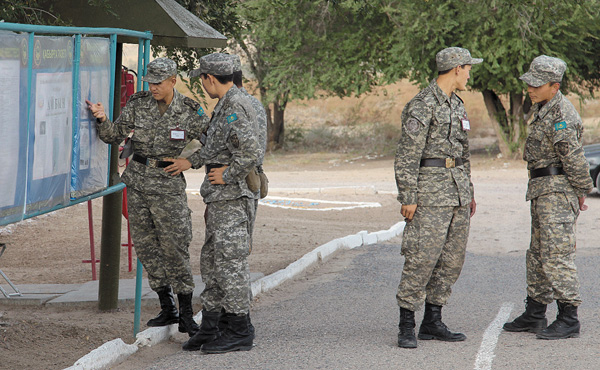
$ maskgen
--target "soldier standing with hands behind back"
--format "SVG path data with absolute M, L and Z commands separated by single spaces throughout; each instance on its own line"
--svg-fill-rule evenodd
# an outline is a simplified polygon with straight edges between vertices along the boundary
M 528 84 L 527 90 L 534 106 L 523 158 L 527 163 L 530 177 L 526 198 L 531 204 L 531 243 L 526 255 L 527 277 L 527 287 L 526 310 L 522 315 L 504 325 L 505 330 L 515 332 L 529 331 L 537 333 L 538 339 L 561 339 L 579 336 L 580 324 L 577 315 L 577 308 L 581 303 L 577 270 L 575 263 L 575 224 L 580 211 L 586 210 L 585 197 L 592 189 L 592 181 L 582 147 L 583 124 L 580 117 L 574 107 L 559 90 L 563 75 L 567 67 L 565 62 L 557 58 L 541 55 L 532 60 L 529 71 L 519 78 Z M 553 300 L 557 300 L 558 312 L 556 320 L 547 328 L 546 308 Z
M 101 103 L 94 104 L 86 100 L 90 110 L 96 119 L 100 138 L 107 143 L 118 145 L 133 131 L 133 135 L 130 140 L 133 145 L 133 160 L 124 171 L 122 179 L 127 186 L 128 205 L 132 237 L 136 253 L 148 275 L 150 286 L 158 295 L 162 312 L 147 322 L 148 326 L 163 326 L 179 323 L 179 331 L 193 336 L 199 328 L 193 319 L 192 300 L 194 285 L 188 250 L 192 238 L 191 211 L 188 207 L 185 190 L 186 184 L 182 171 L 187 170 L 194 162 L 198 168 L 199 154 L 194 152 L 188 159 L 177 158 L 187 144 L 193 139 L 199 139 L 209 122 L 200 104 L 176 91 L 177 64 L 168 58 L 158 58 L 149 63 L 143 80 L 149 84 L 149 91 L 141 91 L 132 95 L 116 121 L 109 121 Z M 173 291 L 178 295 L 179 313 L 175 306 Z
M 470 125 L 462 100 L 455 94 L 454 90 L 465 90 L 470 76 L 471 65 L 481 63 L 482 59 L 472 57 L 466 48 L 451 47 L 441 50 L 435 57 L 439 76 L 406 105 L 402 113 L 402 135 L 399 141 L 395 162 L 395 172 L 401 211 L 406 221 L 402 242 L 402 250 L 405 260 L 401 279 L 396 296 L 400 311 L 398 346 L 404 348 L 417 348 L 414 313 L 425 303 L 425 312 L 417 337 L 422 340 L 462 341 L 467 338 L 464 334 L 451 332 L 442 321 L 441 311 L 451 293 L 451 287 L 458 278 L 463 266 L 470 224 L 470 217 L 474 215 L 476 208 L 470 176 L 470 155 L 467 135 Z

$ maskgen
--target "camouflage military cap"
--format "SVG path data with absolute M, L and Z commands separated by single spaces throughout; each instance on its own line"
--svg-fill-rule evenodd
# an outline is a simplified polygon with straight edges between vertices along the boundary
M 200 58 L 200 67 L 194 70 L 190 73 L 190 77 L 196 77 L 202 74 L 210 74 L 216 76 L 225 76 L 233 74 L 233 65 L 230 54 L 218 53 L 211 53 L 213 54 L 206 55 Z
M 164 58 L 158 58 L 154 60 L 147 65 L 147 72 L 142 81 L 150 83 L 159 83 L 163 81 L 172 76 L 177 75 L 177 65 L 172 59 Z
M 567 67 L 566 63 L 562 60 L 558 58 L 542 55 L 535 58 L 530 65 L 529 71 L 521 76 L 519 78 L 530 86 L 535 87 L 539 87 L 549 82 L 560 82 Z
M 436 62 L 438 71 L 446 71 L 461 65 L 469 65 L 478 64 L 484 61 L 482 58 L 472 58 L 469 50 L 463 48 L 457 47 L 450 47 L 442 50 L 436 54 Z
M 242 71 L 241 65 L 241 61 L 239 56 L 235 54 L 231 54 L 230 56 L 233 64 L 233 71 L 235 72 Z

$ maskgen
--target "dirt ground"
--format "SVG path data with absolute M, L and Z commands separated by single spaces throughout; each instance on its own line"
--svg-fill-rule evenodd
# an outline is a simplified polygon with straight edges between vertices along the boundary
M 250 265 L 251 271 L 268 275 L 286 266 L 314 248 L 333 239 L 366 230 L 372 232 L 387 229 L 400 220 L 400 204 L 396 201 L 392 158 L 349 158 L 331 154 L 281 155 L 268 157 L 265 167 L 270 180 L 271 196 L 294 198 L 284 203 L 297 207 L 293 209 L 279 208 L 263 204 L 259 208 Z M 0 304 L 0 369 L 62 369 L 73 365 L 75 361 L 107 341 L 119 338 L 133 344 L 133 306 L 122 306 L 115 312 L 101 312 L 95 308 L 18 307 Z M 0 229 L 0 243 L 7 243 L 7 250 L 0 260 L 0 267 L 15 284 L 44 283 L 83 283 L 91 280 L 91 265 L 81 261 L 90 258 L 88 226 L 86 205 L 80 205 Z M 473 174 L 478 210 L 472 221 L 468 250 L 473 253 L 489 254 L 524 253 L 529 239 L 529 205 L 525 201 L 527 177 L 523 161 L 509 161 L 486 155 L 480 155 L 473 158 Z M 578 252 L 584 253 L 591 248 L 596 248 L 600 233 L 595 226 L 600 220 L 600 197 L 596 192 L 588 198 L 589 210 L 581 215 L 578 224 Z M 189 195 L 189 203 L 193 213 L 194 238 L 190 250 L 193 273 L 199 275 L 199 259 L 203 238 L 203 204 L 200 195 Z M 327 201 L 364 202 L 378 202 L 382 207 L 323 211 L 313 209 L 340 206 Z M 94 200 L 93 207 L 97 257 L 100 251 L 101 200 Z M 133 278 L 136 270 L 129 272 L 127 266 L 127 249 L 123 248 L 121 256 L 121 278 Z M 158 306 L 142 307 L 142 324 L 158 312 Z M 318 193 L 300 190 L 314 187 L 323 189 Z M 182 342 L 187 339 L 183 334 L 171 340 Z M 123 221 L 123 242 L 126 235 Z M 389 242 L 399 242 L 399 237 Z

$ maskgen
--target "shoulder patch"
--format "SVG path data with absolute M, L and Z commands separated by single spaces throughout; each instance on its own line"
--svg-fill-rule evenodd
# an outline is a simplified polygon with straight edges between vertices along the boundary
M 405 131 L 409 133 L 416 133 L 421 130 L 420 129 L 421 125 L 419 121 L 415 118 L 412 117 L 408 119 L 405 124 Z
M 565 141 L 560 141 L 555 144 L 555 147 L 558 152 L 561 156 L 566 156 L 569 152 L 569 143 Z
M 199 108 L 201 108 L 201 104 L 192 99 L 188 97 L 184 97 L 183 101 L 185 105 L 186 105 L 192 108 L 193 110 L 198 111 Z
M 560 131 L 558 130 L 566 129 L 567 127 L 566 121 L 560 121 L 562 122 L 555 123 L 554 126 L 555 131 Z
M 235 149 L 238 149 L 240 145 L 239 139 L 236 133 L 233 133 L 230 137 L 230 141 L 232 145 Z
M 235 113 L 231 114 L 231 115 L 227 117 L 227 123 L 231 123 L 237 120 L 238 118 L 236 113 Z
M 199 116 L 203 116 L 205 113 L 202 107 L 201 106 L 196 110 L 198 111 L 196 111 Z
M 130 96 L 128 100 L 129 101 L 135 100 L 140 98 L 147 97 L 152 95 L 150 91 L 138 91 Z

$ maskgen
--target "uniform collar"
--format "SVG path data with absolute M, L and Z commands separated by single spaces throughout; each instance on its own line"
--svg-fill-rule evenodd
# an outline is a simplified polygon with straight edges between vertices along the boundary
M 559 90 L 552 99 L 542 106 L 540 107 L 539 103 L 536 104 L 538 111 L 537 116 L 541 119 L 542 119 L 550 112 L 552 108 L 558 104 L 559 104 L 563 97 L 562 93 Z
M 240 91 L 239 90 L 235 85 L 233 85 L 218 102 L 213 111 L 213 116 L 217 115 L 220 111 L 227 100 L 232 99 L 230 98 Z
M 176 113 L 181 113 L 181 100 L 183 96 L 175 89 L 174 90 L 174 95 L 172 100 L 167 109 L 168 112 L 170 108 L 171 110 Z M 146 108 L 149 109 L 158 109 L 158 103 L 150 94 L 150 98 L 146 103 Z
M 430 87 L 438 103 L 438 105 L 442 105 L 443 103 L 448 102 L 448 104 L 450 104 L 452 96 L 456 96 L 453 92 L 450 97 L 441 89 L 437 83 L 437 82 L 436 78 L 431 81 L 429 88 Z

